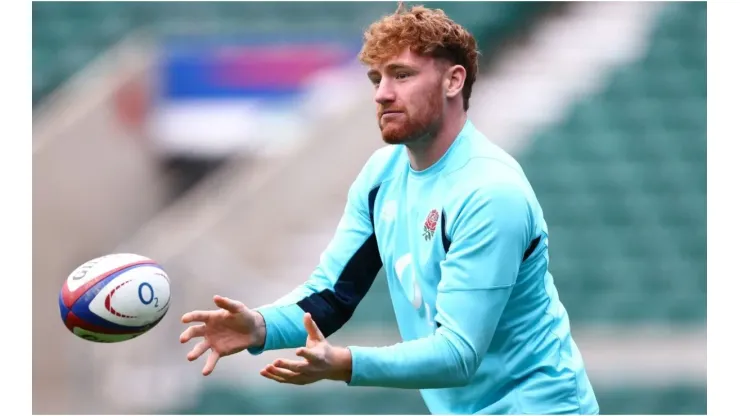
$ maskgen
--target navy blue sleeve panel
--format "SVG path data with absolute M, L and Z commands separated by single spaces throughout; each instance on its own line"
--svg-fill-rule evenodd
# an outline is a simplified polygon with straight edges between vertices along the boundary
M 310 313 L 324 335 L 328 336 L 338 330 L 350 319 L 359 303 L 368 292 L 381 267 L 380 258 L 376 239 L 374 235 L 366 240 L 366 241 L 349 261 L 343 270 L 333 288 L 328 288 L 307 297 L 298 302 L 298 306 L 306 312 Z
M 382 266 L 377 242 L 373 227 L 374 208 L 379 186 L 375 186 L 368 194 L 366 207 L 359 205 L 355 208 L 356 214 L 348 210 L 345 214 L 349 224 L 345 224 L 345 229 L 355 230 L 347 235 L 363 234 L 369 226 L 369 235 L 359 247 L 351 256 L 339 273 L 333 286 L 312 294 L 304 298 L 297 303 L 300 308 L 311 315 L 324 335 L 329 336 L 338 330 L 350 319 L 359 303 L 368 292 Z M 334 240 L 340 244 L 352 244 L 357 237 L 346 239 L 338 233 Z
M 327 248 L 322 254 L 319 264 L 307 281 L 287 295 L 272 304 L 256 309 L 265 317 L 266 327 L 266 340 L 264 348 L 249 350 L 253 353 L 259 353 L 266 350 L 298 347 L 305 344 L 307 334 L 302 321 L 303 313 L 309 313 L 325 336 L 329 336 L 339 329 L 350 319 L 359 303 L 369 290 L 382 265 L 373 226 L 373 216 L 375 201 L 380 186 L 369 187 L 364 184 L 362 173 L 351 187 L 344 213 L 335 234 Z

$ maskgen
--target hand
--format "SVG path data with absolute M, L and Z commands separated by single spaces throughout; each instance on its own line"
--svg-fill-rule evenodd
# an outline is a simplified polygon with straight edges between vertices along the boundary
M 191 326 L 180 335 L 180 342 L 185 343 L 195 337 L 204 337 L 187 355 L 188 361 L 193 361 L 200 357 L 203 353 L 210 349 L 210 353 L 202 371 L 204 376 L 209 375 L 214 369 L 219 358 L 237 353 L 249 347 L 260 346 L 264 344 L 265 334 L 265 325 L 263 317 L 258 313 L 249 309 L 243 303 L 219 296 L 214 296 L 214 303 L 221 309 L 209 311 L 195 311 L 187 313 L 182 317 L 182 323 L 202 322 L 202 324 Z
M 264 368 L 260 373 L 263 377 L 282 383 L 302 385 L 310 384 L 324 379 L 349 382 L 351 378 L 352 366 L 351 354 L 349 349 L 331 346 L 325 339 L 308 312 L 304 317 L 304 324 L 308 333 L 306 347 L 297 349 L 296 355 L 303 358 L 302 360 L 292 360 L 278 359 L 272 364 Z

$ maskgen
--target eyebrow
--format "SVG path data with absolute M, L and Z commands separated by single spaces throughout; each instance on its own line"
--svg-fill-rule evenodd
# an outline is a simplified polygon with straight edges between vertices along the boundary
M 392 71 L 398 70 L 402 69 L 415 71 L 415 69 L 411 66 L 406 64 L 396 63 L 392 63 L 387 66 L 386 69 Z M 367 72 L 367 77 L 371 77 L 380 73 L 381 72 L 375 69 L 372 69 Z
M 398 63 L 394 63 L 387 66 L 388 71 L 389 70 L 393 70 L 404 69 L 413 70 L 412 66 L 405 64 Z

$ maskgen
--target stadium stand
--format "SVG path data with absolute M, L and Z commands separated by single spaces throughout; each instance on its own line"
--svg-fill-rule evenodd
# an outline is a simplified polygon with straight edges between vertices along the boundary
M 663 13 L 645 58 L 633 65 L 620 69 L 604 92 L 577 104 L 562 124 L 541 134 L 527 153 L 519 157 L 545 210 L 551 238 L 551 268 L 563 300 L 575 324 L 604 322 L 626 324 L 637 321 L 667 324 L 700 323 L 706 319 L 706 7 L 698 3 L 671 4 Z
M 34 106 L 77 71 L 89 63 L 102 52 L 135 30 L 146 29 L 156 34 L 203 33 L 255 33 L 266 34 L 313 33 L 348 34 L 359 37 L 363 28 L 373 20 L 394 10 L 395 3 L 381 2 L 363 2 L 359 3 L 333 2 L 319 6 L 313 2 L 185 2 L 174 10 L 165 2 L 34 2 L 32 10 L 33 34 L 33 102 Z M 484 49 L 490 48 L 525 21 L 545 9 L 546 2 L 481 2 L 461 5 L 457 2 L 436 2 L 435 7 L 442 8 L 451 16 L 467 26 L 475 33 Z

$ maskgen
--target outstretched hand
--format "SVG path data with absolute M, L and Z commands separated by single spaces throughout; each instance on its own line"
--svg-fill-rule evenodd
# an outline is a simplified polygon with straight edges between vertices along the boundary
M 308 334 L 305 348 L 298 348 L 295 354 L 303 359 L 296 360 L 278 359 L 263 369 L 260 373 L 263 377 L 282 383 L 302 385 L 310 384 L 324 379 L 349 382 L 351 378 L 352 366 L 351 354 L 348 348 L 334 347 L 328 343 L 309 313 L 304 315 L 304 324 Z
M 220 309 L 208 311 L 192 311 L 182 316 L 182 323 L 203 322 L 200 324 L 191 326 L 180 335 L 180 343 L 186 343 L 196 337 L 204 337 L 187 355 L 187 360 L 192 361 L 197 359 L 207 351 L 211 351 L 201 373 L 206 376 L 212 373 L 218 361 L 222 357 L 237 353 L 247 348 L 264 344 L 265 335 L 264 320 L 260 314 L 247 308 L 243 303 L 219 296 L 214 296 L 213 301 Z

